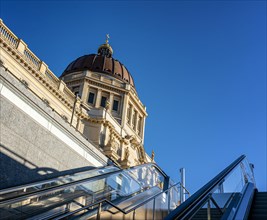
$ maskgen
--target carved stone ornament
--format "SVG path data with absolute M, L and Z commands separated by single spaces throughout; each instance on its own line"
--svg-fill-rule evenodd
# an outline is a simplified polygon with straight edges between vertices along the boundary
M 110 138 L 107 144 L 104 148 L 104 151 L 107 156 L 116 161 L 119 159 L 119 155 L 117 153 L 117 143 L 116 143 L 114 135 L 111 132 L 110 137 Z
M 129 149 L 128 146 L 125 150 L 125 153 L 124 160 L 128 160 L 129 158 Z
M 152 151 L 151 160 L 154 162 L 155 153 L 153 149 Z
M 110 137 L 108 144 L 108 145 L 111 149 L 115 149 L 116 147 L 116 142 L 113 134 L 111 132 Z
M 106 101 L 106 107 L 105 105 L 106 110 L 109 110 L 110 108 L 110 102 L 108 101 Z

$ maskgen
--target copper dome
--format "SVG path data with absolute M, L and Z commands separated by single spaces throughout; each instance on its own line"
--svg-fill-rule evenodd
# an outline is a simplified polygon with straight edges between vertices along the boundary
M 117 60 L 113 59 L 112 57 L 104 56 L 101 54 L 88 54 L 90 55 L 85 55 L 78 58 L 69 64 L 65 70 L 60 77 L 60 78 L 77 71 L 89 70 L 91 71 L 98 72 L 110 75 L 116 78 L 121 80 L 126 83 L 128 83 L 134 87 L 134 83 L 133 79 L 131 75 L 125 66 Z

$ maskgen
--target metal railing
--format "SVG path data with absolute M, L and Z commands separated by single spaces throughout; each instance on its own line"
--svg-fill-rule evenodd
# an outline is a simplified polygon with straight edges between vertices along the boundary
M 47 193 L 49 193 L 70 187 L 76 186 L 87 182 L 90 181 L 98 180 L 99 178 L 103 178 L 102 179 L 111 175 L 120 173 L 124 171 L 124 170 L 119 169 L 114 171 L 95 176 L 89 177 L 74 181 L 72 181 L 62 184 L 45 188 L 37 189 L 33 191 L 23 193 L 23 194 L 15 196 L 15 197 L 4 198 L 0 199 L 0 205 L 4 206 L 3 205 L 15 203 L 22 200 L 33 198 L 34 196 L 38 196 L 43 195 Z M 23 192 L 23 189 L 32 187 L 35 185 L 41 184 L 45 184 L 52 180 L 48 180 L 46 181 L 41 181 L 36 183 L 30 184 L 28 184 L 24 186 L 13 187 L 10 189 L 1 190 L 0 193 L 2 194 L 11 193 L 17 190 L 22 190 Z M 127 172 L 133 176 L 132 172 L 135 170 L 150 166 L 153 167 L 166 178 L 169 178 L 156 164 L 152 163 L 147 163 L 149 164 L 144 164 L 126 169 Z M 57 180 L 57 178 L 54 179 Z
M 178 219 L 181 220 L 186 219 L 190 219 L 198 213 L 201 211 L 199 210 L 206 212 L 207 219 L 210 220 L 212 215 L 211 211 L 218 212 L 213 215 L 220 215 L 222 219 L 229 214 L 229 210 L 233 210 L 233 207 L 237 207 L 238 202 L 242 196 L 243 190 L 248 182 L 254 182 L 253 171 L 249 168 L 245 170 L 245 155 L 242 155 L 233 162 L 221 172 L 200 189 L 195 193 L 187 200 L 176 209 L 171 212 L 165 219 L 166 220 Z M 234 181 L 230 183 L 230 184 L 233 189 L 227 190 L 226 187 L 228 179 L 232 179 L 231 175 L 235 174 L 236 171 L 241 172 L 242 191 L 238 190 L 236 183 L 240 184 L 239 181 Z
M 182 186 L 180 182 L 178 182 L 170 187 L 166 190 L 162 191 L 139 203 L 134 205 L 133 207 L 129 209 L 125 208 L 121 208 L 117 205 L 110 201 L 106 199 L 101 200 L 92 204 L 85 206 L 82 207 L 71 212 L 66 213 L 61 215 L 56 218 L 53 219 L 58 220 L 68 217 L 75 215 L 75 214 L 83 211 L 88 210 L 88 214 L 90 215 L 93 207 L 97 206 L 97 215 L 95 219 L 100 220 L 101 218 L 102 211 L 107 211 L 107 209 L 112 215 L 116 215 L 119 212 L 125 215 L 130 214 L 128 213 L 133 213 L 133 219 L 135 219 L 135 214 L 137 209 L 152 201 L 153 202 L 152 217 L 153 215 L 152 220 L 156 219 L 155 218 L 155 212 L 157 211 L 155 206 L 157 198 L 162 196 L 163 194 L 168 195 L 167 201 L 168 201 L 167 207 L 166 214 L 169 214 L 171 210 L 171 195 L 170 191 L 179 187 L 183 187 L 186 191 L 186 192 L 190 197 L 190 195 L 189 191 Z M 117 211 L 118 212 L 113 212 L 109 209 L 114 207 Z M 106 208 L 103 210 L 104 203 L 105 204 L 110 206 Z M 179 201 L 176 205 L 176 207 L 172 207 L 172 210 L 173 209 L 180 205 Z M 181 191 L 177 189 L 177 195 Z
M 54 184 L 49 181 L 41 181 L 36 183 L 10 189 L 2 190 L 0 196 L 3 195 L 0 201 L 0 215 L 4 214 L 6 218 L 15 218 L 17 215 L 23 218 L 31 217 L 36 215 L 45 216 L 50 216 L 49 211 L 54 209 L 56 207 L 61 207 L 60 209 L 76 206 L 77 210 L 77 204 L 81 204 L 83 209 L 94 206 L 96 201 L 100 209 L 104 203 L 105 204 L 122 201 L 133 199 L 135 206 L 134 209 L 123 210 L 129 212 L 133 211 L 147 202 L 155 200 L 166 193 L 166 197 L 165 200 L 168 199 L 168 205 L 170 208 L 171 198 L 175 198 L 175 203 L 179 205 L 178 198 L 179 190 L 174 191 L 177 184 L 169 188 L 163 185 L 169 184 L 168 177 L 155 163 L 149 163 L 126 169 L 127 170 L 110 170 L 107 173 L 97 172 L 97 176 L 92 176 L 88 177 L 88 175 L 76 178 L 68 178 L 74 175 L 52 180 L 55 180 Z M 47 206 L 42 207 L 43 202 L 47 202 Z M 139 198 L 137 207 L 136 203 L 135 198 Z M 140 197 L 144 202 L 140 203 L 139 201 Z M 13 212 L 14 206 L 17 212 Z M 170 192 L 175 193 L 173 197 Z M 145 197 L 149 195 L 149 199 Z M 1 213 L 4 209 L 4 213 Z
M 108 173 L 115 170 L 121 170 L 117 167 L 113 166 L 104 166 L 91 169 L 84 171 L 77 172 L 73 174 L 68 174 L 61 176 L 45 180 L 39 181 L 34 183 L 26 184 L 9 188 L 0 190 L 0 203 L 4 201 L 6 202 L 10 199 L 13 199 L 18 198 L 23 195 L 26 196 L 30 196 L 34 192 L 39 192 L 44 189 L 50 189 L 58 187 L 59 185 L 63 185 L 69 182 L 73 182 L 79 180 L 77 179 L 82 179 L 89 178 L 93 176 L 97 176 L 102 175 L 105 169 L 105 173 Z

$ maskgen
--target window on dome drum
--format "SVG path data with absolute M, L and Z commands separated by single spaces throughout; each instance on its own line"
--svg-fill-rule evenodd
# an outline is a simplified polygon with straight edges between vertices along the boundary
M 118 100 L 114 100 L 113 103 L 112 111 L 113 110 L 114 111 L 118 111 L 119 105 L 119 101 Z
M 102 107 L 106 107 L 106 105 L 107 97 L 103 96 L 101 98 L 101 102 L 100 106 Z
M 88 99 L 88 103 L 93 104 L 94 104 L 95 96 L 95 94 L 91 92 L 90 91 Z

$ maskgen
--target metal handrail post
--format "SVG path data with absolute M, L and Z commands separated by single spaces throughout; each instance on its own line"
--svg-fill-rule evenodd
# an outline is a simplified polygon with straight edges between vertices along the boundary
M 185 168 L 181 168 L 180 170 L 181 180 L 181 185 L 184 187 L 181 187 L 181 191 L 180 194 L 181 200 L 180 198 L 181 203 L 185 201 Z
M 170 190 L 166 193 L 168 193 L 168 215 L 170 212 Z
M 180 183 L 176 183 L 176 184 L 172 186 L 168 189 L 165 191 L 157 193 L 157 194 L 150 198 L 144 201 L 132 208 L 127 210 L 123 210 L 121 209 L 110 201 L 104 199 L 98 202 L 96 202 L 92 204 L 88 205 L 76 210 L 62 215 L 55 219 L 56 220 L 57 220 L 68 217 L 74 214 L 89 208 L 94 206 L 100 203 L 107 203 L 119 211 L 124 214 L 127 214 L 137 209 L 145 204 L 146 204 L 151 201 L 154 200 L 153 204 L 154 210 L 152 210 L 154 213 L 155 207 L 155 199 L 159 196 L 164 194 L 165 193 L 166 193 L 178 185 L 180 185 Z M 116 213 L 111 213 L 114 214 Z
M 153 213 L 152 217 L 152 220 L 156 219 L 155 218 L 155 197 L 153 200 L 153 210 L 152 215 Z
M 210 199 L 215 206 L 220 212 L 222 215 L 223 213 L 223 211 L 222 210 L 212 196 L 211 196 L 209 200 L 210 202 Z
M 135 216 L 136 210 L 134 210 L 133 213 L 133 220 L 135 220 Z
M 211 220 L 211 209 L 210 211 L 211 208 L 210 199 L 208 200 L 207 209 L 207 219 L 210 220 Z
M 98 206 L 97 216 L 97 220 L 100 220 L 101 210 L 102 206 L 102 202 L 100 202 Z
M 169 214 L 165 219 L 166 220 L 181 219 L 186 219 L 190 218 L 190 216 L 194 214 L 194 211 L 198 209 L 200 205 L 204 201 L 208 199 L 210 193 L 214 193 L 213 192 L 215 188 L 219 184 L 240 164 L 241 160 L 242 162 L 245 158 L 245 155 L 243 155 L 239 157 L 222 171 L 212 179 L 205 185 L 195 193 L 178 207 Z

